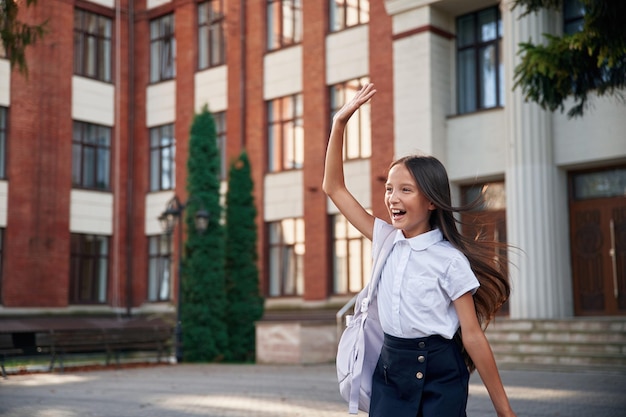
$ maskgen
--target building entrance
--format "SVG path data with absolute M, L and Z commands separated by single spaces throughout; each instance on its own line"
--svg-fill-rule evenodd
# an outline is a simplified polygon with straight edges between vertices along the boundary
M 615 169 L 571 174 L 570 179 L 571 188 L 570 211 L 570 219 L 571 253 L 575 314 L 581 316 L 626 315 L 626 166 Z

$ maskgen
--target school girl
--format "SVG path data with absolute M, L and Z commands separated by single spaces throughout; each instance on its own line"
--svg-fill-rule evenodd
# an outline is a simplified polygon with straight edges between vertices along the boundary
M 466 417 L 469 373 L 477 369 L 499 417 L 515 417 L 506 394 L 491 350 L 483 330 L 498 309 L 508 298 L 510 292 L 505 258 L 494 260 L 494 246 L 484 242 L 469 240 L 459 233 L 453 213 L 461 209 L 451 206 L 450 188 L 446 170 L 436 158 L 427 156 L 409 156 L 392 163 L 386 180 L 384 198 L 391 224 L 370 215 L 345 187 L 342 152 L 345 126 L 352 115 L 376 93 L 374 84 L 367 84 L 334 115 L 326 156 L 323 189 L 340 211 L 375 247 L 390 228 L 395 228 L 394 246 L 383 268 L 377 291 L 378 312 L 384 335 L 384 343 L 373 377 L 369 416 L 375 417 Z

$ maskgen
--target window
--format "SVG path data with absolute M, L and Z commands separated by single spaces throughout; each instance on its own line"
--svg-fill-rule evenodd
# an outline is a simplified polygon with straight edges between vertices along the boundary
M 585 9 L 584 6 L 580 0 L 564 0 L 563 5 L 563 13 L 564 25 L 563 30 L 565 34 L 573 34 L 579 32 L 583 30 Z
M 150 190 L 155 191 L 175 189 L 175 148 L 174 127 L 173 123 L 150 129 Z
M 473 239 L 480 238 L 505 244 L 507 240 L 506 217 L 506 196 L 505 183 L 501 181 L 495 182 L 478 184 L 461 188 L 462 204 L 469 204 L 482 199 L 482 204 L 474 210 L 462 213 L 461 217 L 462 233 L 467 237 Z M 494 258 L 506 255 L 506 247 L 500 247 L 495 249 Z M 500 309 L 497 314 L 500 315 L 508 315 L 509 311 L 509 303 L 507 302 Z
M 220 168 L 221 166 L 220 178 L 224 181 L 227 177 L 227 173 L 228 167 L 226 143 L 226 112 L 219 112 L 212 114 L 214 119 L 216 131 L 217 146 L 220 157 Z
M 171 235 L 163 234 L 164 235 L 148 236 L 148 263 L 148 301 L 152 302 L 167 301 L 171 299 L 171 284 L 172 262 L 171 239 Z
M 91 78 L 106 82 L 111 82 L 112 64 L 112 21 L 110 18 L 78 9 L 76 9 L 74 16 L 74 74 Z
M 153 83 L 175 78 L 175 50 L 176 48 L 174 34 L 174 15 L 170 14 L 159 18 L 155 19 L 150 22 L 150 82 Z
M 353 115 L 345 130 L 344 137 L 344 150 L 343 154 L 345 159 L 367 158 L 371 156 L 371 116 L 370 105 L 368 101 L 360 110 Z M 370 80 L 365 77 L 338 84 L 330 87 L 331 119 L 338 110 L 347 102 L 352 99 L 358 90 Z
M 333 32 L 339 31 L 347 28 L 369 22 L 369 0 L 330 0 L 330 20 L 330 31 Z
M 613 169 L 608 169 L 600 171 L 577 173 L 572 175 L 573 181 L 573 196 L 574 200 L 581 200 L 605 198 L 620 197 L 626 197 L 626 166 Z
M 213 0 L 202 3 L 198 5 L 198 67 L 200 70 L 225 64 L 224 12 L 224 0 Z
M 343 215 L 335 215 L 333 218 L 333 234 L 334 238 L 333 263 L 333 289 L 335 294 L 340 294 L 355 293 L 361 290 L 366 284 L 371 273 L 371 244 L 370 240 L 364 237 L 355 227 L 351 225 Z
M 270 172 L 275 172 L 292 169 L 298 169 L 302 168 L 304 159 L 304 140 L 302 95 L 299 94 L 268 101 L 268 168 Z
M 268 46 L 268 50 L 274 50 L 300 43 L 302 40 L 302 5 L 300 0 L 267 0 L 267 24 L 268 36 L 267 40 Z
M 109 237 L 99 235 L 72 234 L 71 239 L 70 292 L 69 290 L 70 303 L 76 304 L 91 303 L 105 303 L 107 298 L 108 256 Z
M 88 123 L 80 122 L 75 121 L 73 126 L 72 167 L 72 185 L 78 188 L 82 188 L 102 190 L 110 190 L 110 156 L 111 128 Z
M 498 7 L 497 6 L 474 13 L 462 16 L 457 19 L 457 71 L 458 93 L 458 113 L 461 114 L 504 105 L 504 90 L 503 86 L 504 74 L 502 59 L 502 24 Z
M 304 221 L 300 218 L 295 219 L 285 219 L 281 221 L 269 223 L 269 297 L 302 295 L 304 287 L 304 276 L 303 265 L 305 249 L 304 238 Z
M 0 179 L 6 179 L 6 154 L 7 144 L 8 108 L 0 106 Z

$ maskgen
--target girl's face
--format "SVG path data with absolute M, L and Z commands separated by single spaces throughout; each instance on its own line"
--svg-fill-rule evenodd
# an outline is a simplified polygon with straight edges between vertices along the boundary
M 426 198 L 418 187 L 413 176 L 404 164 L 397 164 L 390 169 L 386 185 L 385 201 L 391 220 L 393 226 L 398 229 L 402 230 L 405 237 L 410 238 L 430 230 L 429 219 L 431 211 L 435 209 L 435 205 Z

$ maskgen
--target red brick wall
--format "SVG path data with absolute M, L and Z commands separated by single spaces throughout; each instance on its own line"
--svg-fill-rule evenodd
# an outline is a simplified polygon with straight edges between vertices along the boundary
M 304 258 L 305 286 L 304 299 L 309 300 L 325 299 L 330 294 L 330 236 L 326 206 L 327 198 L 321 187 L 328 133 L 328 104 L 325 74 L 326 62 L 325 40 L 327 15 L 327 2 L 319 1 L 317 2 L 303 2 L 303 13 L 305 17 L 303 24 L 303 58 L 302 67 L 305 72 L 303 76 L 304 116 L 305 131 L 304 136 L 304 190 L 303 188 L 306 249 Z
M 128 168 L 133 181 L 132 210 L 132 298 L 132 305 L 138 305 L 145 301 L 147 293 L 147 241 L 145 227 L 145 199 L 149 189 L 149 153 L 148 130 L 146 126 L 146 89 L 149 83 L 149 17 L 145 10 L 145 1 L 134 1 L 134 40 L 132 70 L 134 75 L 132 88 L 129 89 L 134 105 L 132 112 L 132 130 L 133 134 L 132 143 L 132 166 Z
M 246 95 L 244 120 L 245 126 L 244 146 L 249 154 L 255 190 L 254 195 L 258 211 L 257 219 L 258 233 L 259 275 L 264 292 L 267 287 L 268 279 L 265 262 L 267 253 L 266 240 L 266 233 L 264 220 L 264 201 L 263 197 L 264 189 L 264 176 L 267 165 L 265 115 L 265 103 L 263 97 L 263 58 L 266 50 L 265 31 L 265 2 L 260 0 L 252 1 L 241 0 L 246 7 L 245 32 L 246 39 L 245 84 L 245 95 Z M 229 101 L 229 108 L 236 112 L 238 108 L 232 108 Z
M 73 60 L 72 42 L 73 16 L 72 5 L 62 1 L 48 1 L 20 14 L 20 18 L 29 23 L 37 23 L 49 19 L 47 36 L 35 46 L 26 50 L 29 67 L 28 79 L 14 70 L 11 76 L 10 132 L 7 152 L 9 156 L 7 175 L 9 179 L 7 225 L 3 277 L 3 304 L 8 307 L 51 306 L 66 306 L 68 301 L 69 275 L 69 202 L 71 183 L 71 151 L 72 135 L 71 104 L 71 80 Z
M 129 220 L 127 215 L 129 183 L 129 168 L 128 157 L 130 149 L 128 124 L 129 120 L 129 107 L 134 104 L 129 101 L 128 30 L 128 7 L 127 0 L 121 3 L 120 22 L 120 37 L 114 36 L 114 41 L 120 45 L 120 60 L 118 64 L 116 55 L 113 59 L 114 68 L 113 79 L 117 88 L 116 105 L 116 118 L 114 122 L 112 146 L 111 171 L 112 190 L 114 194 L 114 224 L 113 235 L 111 239 L 111 277 L 117 277 L 116 282 L 112 279 L 111 286 L 118 284 L 116 288 L 111 288 L 111 293 L 118 295 L 114 305 L 124 307 L 131 301 L 127 298 L 133 293 L 128 291 L 129 269 L 129 260 L 132 259 L 131 247 L 128 240 L 131 235 L 129 229 Z M 119 63 L 119 77 L 116 71 Z
M 375 0 L 370 2 L 369 45 L 369 56 L 370 80 L 376 85 L 377 93 L 371 103 L 372 125 L 372 156 L 370 160 L 372 208 L 375 215 L 384 219 L 388 219 L 387 211 L 384 204 L 384 185 L 386 178 L 386 171 L 393 158 L 394 152 L 393 146 L 394 136 L 393 119 L 394 115 L 393 102 L 393 55 L 392 32 L 392 18 L 386 13 L 383 0 Z

